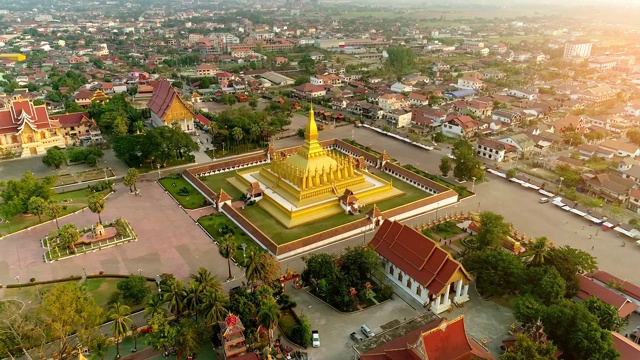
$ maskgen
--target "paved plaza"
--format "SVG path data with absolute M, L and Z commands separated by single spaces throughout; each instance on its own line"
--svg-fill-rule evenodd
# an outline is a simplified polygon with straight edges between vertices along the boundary
M 137 274 L 140 268 L 143 275 L 152 276 L 163 273 L 172 273 L 178 278 L 185 278 L 202 266 L 208 268 L 221 279 L 225 279 L 228 273 L 227 260 L 221 257 L 215 244 L 156 182 L 142 182 L 137 185 L 143 195 L 139 198 L 131 194 L 120 184 L 116 185 L 117 192 L 108 196 L 106 209 L 102 216 L 104 222 L 119 217 L 127 219 L 138 236 L 138 241 L 82 255 L 48 264 L 43 261 L 44 250 L 40 244 L 40 239 L 55 228 L 55 223 L 51 222 L 11 235 L 0 241 L 0 284 L 14 283 L 18 275 L 23 282 L 33 277 L 40 281 L 83 274 L 83 268 L 88 274 L 100 272 L 123 274 Z M 97 215 L 86 210 L 59 220 L 61 226 L 67 223 L 74 223 L 80 227 L 91 226 L 97 222 Z M 232 272 L 236 278 L 240 278 L 244 272 L 239 268 L 232 265 Z

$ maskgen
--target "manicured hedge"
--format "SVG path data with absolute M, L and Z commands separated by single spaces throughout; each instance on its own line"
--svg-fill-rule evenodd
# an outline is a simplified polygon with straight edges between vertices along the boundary
M 71 276 L 67 278 L 56 279 L 45 281 L 36 282 L 36 281 L 28 283 L 14 284 L 9 284 L 4 287 L 8 288 L 19 288 L 33 286 L 37 285 L 50 284 L 70 281 L 79 280 L 83 277 L 81 276 Z

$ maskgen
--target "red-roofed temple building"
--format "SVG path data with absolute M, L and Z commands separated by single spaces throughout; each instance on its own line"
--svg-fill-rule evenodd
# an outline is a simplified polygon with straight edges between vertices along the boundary
M 195 115 L 190 106 L 181 98 L 177 92 L 167 80 L 161 80 L 156 87 L 152 96 L 147 105 L 150 110 L 153 124 L 157 127 L 162 126 L 170 126 L 174 123 L 178 123 L 183 132 L 190 133 L 195 132 L 194 123 Z
M 469 301 L 468 290 L 471 277 L 459 262 L 455 261 L 452 256 L 435 242 L 409 226 L 387 220 L 382 223 L 369 245 L 374 247 L 376 251 L 383 259 L 385 266 L 385 272 L 388 278 L 414 298 L 437 314 L 447 310 L 452 306 L 452 301 L 459 304 Z
M 48 148 L 55 146 L 65 147 L 65 140 L 60 128 L 61 126 L 57 120 L 50 118 L 45 105 L 34 106 L 31 100 L 18 97 L 9 101 L 4 108 L 0 108 L 0 149 L 4 152 L 12 152 L 17 155 L 26 156 L 44 154 Z
M 230 313 L 229 313 L 224 321 L 219 322 L 221 339 L 225 354 L 225 359 L 234 358 L 246 354 L 247 349 L 243 332 L 245 329 L 239 317 Z
M 450 321 L 443 319 L 433 322 L 360 355 L 360 360 L 420 360 L 424 359 L 433 360 L 467 360 L 476 359 L 495 360 L 493 356 L 478 343 L 467 337 L 463 315 Z

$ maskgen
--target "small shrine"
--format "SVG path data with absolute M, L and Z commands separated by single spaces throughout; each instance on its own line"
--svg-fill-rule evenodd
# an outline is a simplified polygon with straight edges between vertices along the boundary
M 255 181 L 251 183 L 251 184 L 247 190 L 247 201 L 256 200 L 256 201 L 263 197 L 263 190 L 260 186 L 259 182 Z
M 100 223 L 98 223 L 94 229 L 94 238 L 97 239 L 101 237 L 105 236 L 105 231 L 104 226 Z
M 360 205 L 358 199 L 353 192 L 349 189 L 345 189 L 343 195 L 339 198 L 340 206 L 344 209 L 345 213 L 352 215 L 359 213 Z

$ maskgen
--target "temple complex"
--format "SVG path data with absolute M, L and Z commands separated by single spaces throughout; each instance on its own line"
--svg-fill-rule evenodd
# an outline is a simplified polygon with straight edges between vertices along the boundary
M 271 151 L 271 164 L 264 166 L 257 170 L 238 171 L 234 179 L 230 179 L 231 183 L 246 194 L 249 199 L 256 200 L 261 207 L 285 227 L 290 228 L 331 216 L 342 213 L 356 214 L 366 204 L 376 203 L 403 194 L 400 190 L 394 188 L 391 183 L 368 172 L 364 161 L 322 147 L 318 140 L 318 131 L 314 116 L 312 107 L 306 127 L 304 144 L 295 151 Z

